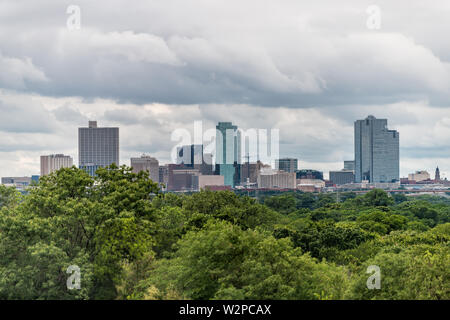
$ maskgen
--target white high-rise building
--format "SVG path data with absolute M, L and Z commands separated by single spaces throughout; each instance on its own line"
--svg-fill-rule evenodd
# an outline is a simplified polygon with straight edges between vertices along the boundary
M 101 167 L 105 167 L 114 163 L 119 166 L 119 128 L 115 127 L 97 127 L 97 121 L 89 121 L 89 127 L 78 128 L 78 145 L 79 167 L 87 172 L 92 176 L 94 176 L 97 169 Z

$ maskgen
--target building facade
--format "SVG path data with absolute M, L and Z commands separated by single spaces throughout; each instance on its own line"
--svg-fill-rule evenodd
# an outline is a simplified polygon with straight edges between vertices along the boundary
M 176 164 L 183 164 L 189 166 L 198 165 L 203 163 L 203 145 L 199 144 L 198 145 L 192 144 L 194 145 L 185 145 L 177 148 L 177 159 Z
M 193 177 L 200 175 L 199 169 L 195 169 L 186 166 L 182 164 L 168 164 L 168 176 L 167 191 L 197 191 L 196 181 L 198 181 Z
M 419 182 L 422 181 L 430 180 L 430 174 L 426 171 L 416 171 L 415 173 L 409 174 L 408 175 L 408 180 L 413 181 Z
M 258 161 L 255 163 L 244 163 L 241 165 L 240 176 L 240 181 L 241 185 L 256 184 L 257 184 L 257 180 L 260 172 L 263 169 L 270 169 L 270 165 L 266 165 L 261 162 L 262 161 Z
M 216 174 L 224 176 L 225 184 L 234 188 L 240 181 L 241 150 L 241 134 L 237 127 L 230 122 L 219 122 L 216 128 Z
M 296 189 L 296 176 L 295 172 L 289 173 L 289 172 L 273 170 L 262 170 L 258 177 L 258 188 L 281 189 Z
M 323 180 L 323 172 L 315 170 L 309 169 L 303 169 L 301 170 L 297 170 L 296 173 L 296 179 L 312 179 Z
M 208 189 L 212 187 L 220 187 L 224 186 L 224 177 L 220 175 L 196 175 L 198 176 L 193 176 L 193 188 L 197 190 Z
M 353 160 L 345 160 L 344 163 L 344 170 L 356 171 L 355 170 L 355 161 Z
M 149 156 L 143 155 L 139 158 L 131 158 L 130 162 L 132 168 L 132 172 L 137 173 L 141 172 L 142 171 L 148 171 L 149 173 L 150 179 L 154 182 L 158 183 L 159 181 L 159 161 L 155 158 Z
M 167 165 L 160 165 L 159 168 L 159 184 L 164 186 L 164 190 L 167 189 L 169 177 L 169 166 Z
M 279 170 L 287 172 L 294 172 L 298 170 L 298 159 L 294 158 L 283 158 L 281 159 L 276 159 L 275 162 L 275 166 L 277 170 Z
M 80 168 L 88 172 L 91 176 L 95 176 L 95 171 L 99 168 L 108 166 L 114 163 L 119 166 L 119 128 L 115 127 L 97 127 L 97 121 L 89 121 L 89 127 L 78 128 L 78 143 L 79 165 Z
M 72 157 L 61 154 L 56 154 L 52 155 L 45 155 L 40 157 L 40 175 L 43 176 L 47 175 L 62 168 L 69 168 L 73 166 L 73 159 Z
M 31 177 L 2 177 L 1 180 L 1 184 L 9 187 L 13 187 L 17 190 L 23 193 L 31 185 L 33 181 Z
M 326 184 L 324 180 L 316 179 L 298 179 L 296 180 L 297 188 L 302 187 L 309 186 L 313 186 L 317 189 L 318 188 L 323 188 L 327 185 Z
M 339 171 L 330 171 L 329 174 L 329 179 L 333 184 L 337 185 L 341 185 L 351 183 L 353 183 L 355 178 L 354 172 L 351 170 L 343 170 Z
M 208 153 L 204 153 L 204 146 L 199 144 L 198 145 L 192 144 L 194 145 L 188 145 L 182 146 L 177 148 L 177 155 L 176 164 L 181 164 L 187 167 L 193 168 L 199 170 L 201 174 L 206 175 L 212 175 L 214 172 L 214 170 L 212 154 Z
M 399 133 L 395 130 L 389 130 L 387 127 L 387 119 L 377 119 L 373 116 L 368 116 L 365 120 L 356 120 L 354 124 L 355 162 L 355 182 L 359 183 L 363 181 L 368 181 L 371 183 L 389 183 L 399 181 Z

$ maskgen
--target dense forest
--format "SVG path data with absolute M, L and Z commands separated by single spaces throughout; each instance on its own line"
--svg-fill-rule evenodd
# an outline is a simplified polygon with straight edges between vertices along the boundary
M 147 172 L 131 173 L 131 168 L 112 166 L 106 169 L 99 169 L 94 179 L 78 168 L 62 169 L 44 178 L 24 196 L 11 189 L 0 185 L 0 299 L 450 299 L 449 258 L 450 223 L 450 201 L 445 198 L 426 196 L 409 198 L 403 195 L 391 196 L 381 190 L 374 190 L 364 195 L 346 194 L 315 194 L 296 192 L 265 196 L 255 199 L 228 191 L 218 192 L 204 191 L 187 195 L 161 194 L 157 185 L 150 180 Z M 367 267 L 377 265 L 381 273 L 381 288 L 369 290 Z M 81 279 L 79 289 L 67 289 L 68 266 L 79 266 Z

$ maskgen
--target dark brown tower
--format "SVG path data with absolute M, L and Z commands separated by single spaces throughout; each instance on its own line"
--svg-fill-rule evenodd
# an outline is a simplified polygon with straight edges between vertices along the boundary
M 440 177 L 440 171 L 438 167 L 437 166 L 435 173 L 435 181 L 438 182 L 441 180 Z

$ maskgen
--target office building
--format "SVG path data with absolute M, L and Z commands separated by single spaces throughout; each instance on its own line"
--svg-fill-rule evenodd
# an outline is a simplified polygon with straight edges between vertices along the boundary
M 199 169 L 195 169 L 186 166 L 182 164 L 168 164 L 168 176 L 167 191 L 195 191 L 197 188 L 195 184 L 196 180 L 193 177 L 200 175 Z
M 281 189 L 296 189 L 296 176 L 295 172 L 288 172 L 269 169 L 270 170 L 261 170 L 259 175 L 257 181 L 258 188 Z
M 373 116 L 368 116 L 365 120 L 356 120 L 354 124 L 355 162 L 355 182 L 359 183 L 363 181 L 368 181 L 371 183 L 389 183 L 399 181 L 399 133 L 395 130 L 389 130 L 387 126 L 387 119 L 377 119 Z
M 341 185 L 351 183 L 353 183 L 355 178 L 354 173 L 352 170 L 343 170 L 339 171 L 330 171 L 329 174 L 329 179 L 333 184 L 337 185 Z
M 218 175 L 194 175 L 192 176 L 193 182 L 193 189 L 194 189 L 198 191 L 204 189 L 209 189 L 212 187 L 220 187 L 224 186 L 224 176 Z
M 292 158 L 285 158 L 281 159 L 276 159 L 275 164 L 276 169 L 279 170 L 287 172 L 294 172 L 298 170 L 298 159 Z
M 316 189 L 320 189 L 325 187 L 326 185 L 325 181 L 324 180 L 316 179 L 298 179 L 296 180 L 297 188 L 301 189 L 305 187 L 313 187 Z
M 56 154 L 52 155 L 45 155 L 40 157 L 40 175 L 43 176 L 47 175 L 62 168 L 69 168 L 73 166 L 73 159 L 72 157 L 61 154 Z
M 23 193 L 25 193 L 27 188 L 31 185 L 33 181 L 31 177 L 2 177 L 1 180 L 1 184 L 6 186 L 9 187 L 13 187 L 17 190 Z
M 182 164 L 186 166 L 191 168 L 198 169 L 202 175 L 212 175 L 214 170 L 212 162 L 212 154 L 208 153 L 205 155 L 203 145 L 192 145 L 188 145 L 182 146 L 177 148 L 177 157 L 176 164 Z
M 415 173 L 409 174 L 408 175 L 408 180 L 410 181 L 414 181 L 418 182 L 423 181 L 430 180 L 430 174 L 426 171 L 416 171 Z
M 240 182 L 241 149 L 241 134 L 237 127 L 230 122 L 219 122 L 216 128 L 216 174 L 224 176 L 225 184 L 234 187 Z
M 262 169 L 270 169 L 270 165 L 266 165 L 261 162 L 262 161 L 258 161 L 255 163 L 245 163 L 241 164 L 240 177 L 240 184 L 243 185 L 252 184 L 256 184 L 259 174 Z
M 309 169 L 303 169 L 301 170 L 297 170 L 296 173 L 296 179 L 310 179 L 323 180 L 323 172 L 315 170 Z
M 5 185 L 24 186 L 28 186 L 30 185 L 32 181 L 31 177 L 2 177 L 1 180 L 1 184 Z
M 89 121 L 89 126 L 87 127 L 79 128 L 78 135 L 79 167 L 87 172 L 92 176 L 94 176 L 97 169 L 101 167 L 105 167 L 114 163 L 119 166 L 119 128 L 115 127 L 97 127 L 97 121 Z
M 195 164 L 202 164 L 203 162 L 203 145 L 199 145 L 191 144 L 193 145 L 188 145 L 182 146 L 177 148 L 177 159 L 176 164 L 183 164 L 187 166 L 192 166 Z
M 355 161 L 353 160 L 347 160 L 345 161 L 344 162 L 344 170 L 356 171 L 355 170 Z
M 132 172 L 137 173 L 141 172 L 142 171 L 148 171 L 149 173 L 150 179 L 154 182 L 158 183 L 159 181 L 159 161 L 155 158 L 149 156 L 143 155 L 139 158 L 131 158 L 130 162 L 132 168 Z
M 163 190 L 166 190 L 168 185 L 169 175 L 169 169 L 168 165 L 162 165 L 164 166 L 159 166 L 159 183 L 163 188 Z

